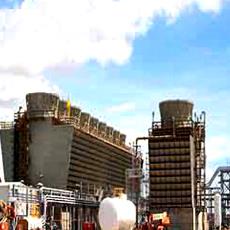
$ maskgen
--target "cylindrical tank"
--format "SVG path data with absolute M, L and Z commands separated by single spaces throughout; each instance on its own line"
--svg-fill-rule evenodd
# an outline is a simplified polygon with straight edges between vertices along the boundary
M 88 128 L 89 126 L 90 118 L 90 114 L 85 112 L 81 112 L 80 123 L 80 127 L 83 128 Z
M 116 130 L 114 130 L 113 133 L 113 143 L 118 144 L 120 144 L 120 132 Z
M 98 128 L 98 132 L 100 136 L 104 137 L 106 134 L 106 126 L 107 128 L 106 123 L 102 122 L 99 122 Z
M 58 107 L 59 97 L 55 94 L 41 92 L 37 92 L 35 93 L 30 93 L 26 95 L 26 98 L 27 110 L 29 118 L 46 117 L 52 117 L 56 115 Z
M 97 118 L 93 117 L 91 117 L 90 120 L 90 127 L 94 128 L 98 128 L 98 126 L 99 120 Z
M 67 102 L 63 100 L 59 100 L 58 111 L 59 115 L 62 116 L 64 115 L 66 110 L 66 106 Z
M 168 100 L 164 101 L 159 104 L 161 117 L 161 121 L 163 126 L 165 125 L 169 125 L 172 121 L 180 122 L 184 122 L 189 120 L 192 116 L 193 108 L 193 103 L 186 100 Z
M 120 144 L 121 146 L 125 146 L 126 139 L 126 135 L 121 133 L 120 136 Z
M 215 227 L 220 227 L 222 222 L 222 214 L 221 199 L 221 194 L 219 193 L 215 193 L 214 198 L 214 223 Z
M 73 117 L 80 118 L 81 110 L 80 108 L 73 106 L 72 105 L 70 112 L 70 116 Z
M 112 141 L 113 139 L 113 127 L 107 126 L 106 129 L 106 138 Z
M 90 131 L 94 132 L 92 133 L 97 133 L 98 132 L 98 128 L 99 120 L 97 118 L 93 117 L 91 117 L 90 120 Z
M 114 229 L 112 230 L 117 230 L 121 229 L 126 230 L 132 229 L 135 223 L 136 213 L 136 208 L 134 204 L 130 201 L 125 199 L 114 197 L 116 198 L 106 198 L 100 203 L 99 212 L 99 222 L 102 229 L 103 230 L 109 230 Z

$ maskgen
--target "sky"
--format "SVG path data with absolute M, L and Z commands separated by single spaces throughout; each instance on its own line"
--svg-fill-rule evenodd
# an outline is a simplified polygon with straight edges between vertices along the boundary
M 151 125 L 153 110 L 155 114 L 155 120 L 159 120 L 159 102 L 168 99 L 188 99 L 194 103 L 194 112 L 200 113 L 204 110 L 207 115 L 206 138 L 207 174 L 209 178 L 218 166 L 230 165 L 230 126 L 229 122 L 230 108 L 230 32 L 229 28 L 230 20 L 230 0 L 224 0 L 77 0 L 0 0 L 0 120 L 13 120 L 13 114 L 21 104 L 25 106 L 25 97 L 27 93 L 40 91 L 57 93 L 64 99 L 70 98 L 72 104 L 77 106 L 104 121 L 127 135 L 127 143 L 131 143 L 139 136 L 146 136 Z

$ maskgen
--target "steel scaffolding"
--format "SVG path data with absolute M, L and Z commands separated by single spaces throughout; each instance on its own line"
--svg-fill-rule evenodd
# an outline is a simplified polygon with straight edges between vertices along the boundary
M 206 185 L 206 194 L 207 208 L 209 219 L 210 224 L 211 222 L 211 226 L 214 222 L 214 207 L 215 209 L 214 202 L 214 195 L 218 192 L 221 196 L 221 200 L 222 220 L 222 224 L 226 225 L 230 225 L 230 166 L 223 166 L 217 168 L 209 182 Z

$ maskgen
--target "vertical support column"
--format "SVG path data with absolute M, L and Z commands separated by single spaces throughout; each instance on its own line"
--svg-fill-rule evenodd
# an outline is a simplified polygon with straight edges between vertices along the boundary
M 55 212 L 55 207 L 56 206 L 52 205 L 51 210 L 51 225 L 53 225 L 55 218 L 54 220 Z
M 226 209 L 229 211 L 227 211 L 229 214 L 230 208 L 230 172 L 228 172 L 228 176 L 227 181 L 228 182 L 227 186 L 228 186 L 227 198 L 226 207 L 227 205 Z M 228 218 L 227 225 L 229 225 L 230 224 L 230 220 Z
M 77 209 L 77 230 L 81 230 L 81 207 L 78 206 Z
M 222 171 L 220 171 L 220 181 L 221 195 L 221 199 L 222 215 L 222 221 L 224 222 L 226 218 L 226 214 L 225 210 L 226 212 L 224 197 L 225 196 L 224 192 L 225 194 L 224 189 L 225 191 L 224 186 L 224 182 L 225 184 L 224 179 L 224 172 Z
M 192 229 L 195 230 L 197 229 L 198 224 L 196 218 L 196 208 L 195 191 L 195 184 L 194 175 L 196 171 L 195 170 L 195 152 L 194 143 L 194 139 L 191 135 L 190 137 L 190 164 L 191 180 L 191 196 L 192 204 L 193 220 L 193 224 Z
M 76 208 L 74 205 L 72 208 L 72 229 L 75 230 L 76 230 Z

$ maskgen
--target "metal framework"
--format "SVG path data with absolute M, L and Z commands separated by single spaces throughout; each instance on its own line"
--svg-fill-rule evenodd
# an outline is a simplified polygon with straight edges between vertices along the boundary
M 36 188 L 29 186 L 27 186 L 19 182 L 12 182 L 10 183 L 5 183 L 0 186 L 0 193 L 3 197 L 5 191 L 7 196 L 9 200 L 5 200 L 6 203 L 13 202 L 16 210 L 16 216 L 22 216 L 26 217 L 31 216 L 42 219 L 44 225 L 49 229 L 48 226 L 55 224 L 69 230 L 82 229 L 82 224 L 85 222 L 96 223 L 97 226 L 99 226 L 97 216 L 99 205 L 98 197 L 94 194 L 86 194 L 79 191 L 73 191 L 44 187 L 43 186 Z M 9 192 L 4 188 L 9 185 Z
M 215 193 L 219 192 L 221 196 L 222 216 L 222 223 L 225 224 L 230 225 L 230 166 L 223 166 L 217 168 L 209 182 L 206 185 L 206 193 L 207 209 L 209 216 L 209 222 L 212 223 L 214 222 L 213 218 L 214 214 L 214 197 Z
M 29 147 L 28 149 L 29 141 L 29 134 L 28 121 L 26 112 L 21 112 L 21 107 L 20 107 L 18 112 L 14 114 L 14 181 L 18 181 L 22 180 L 29 184 L 28 178 L 28 174 L 29 154 L 28 155 Z

